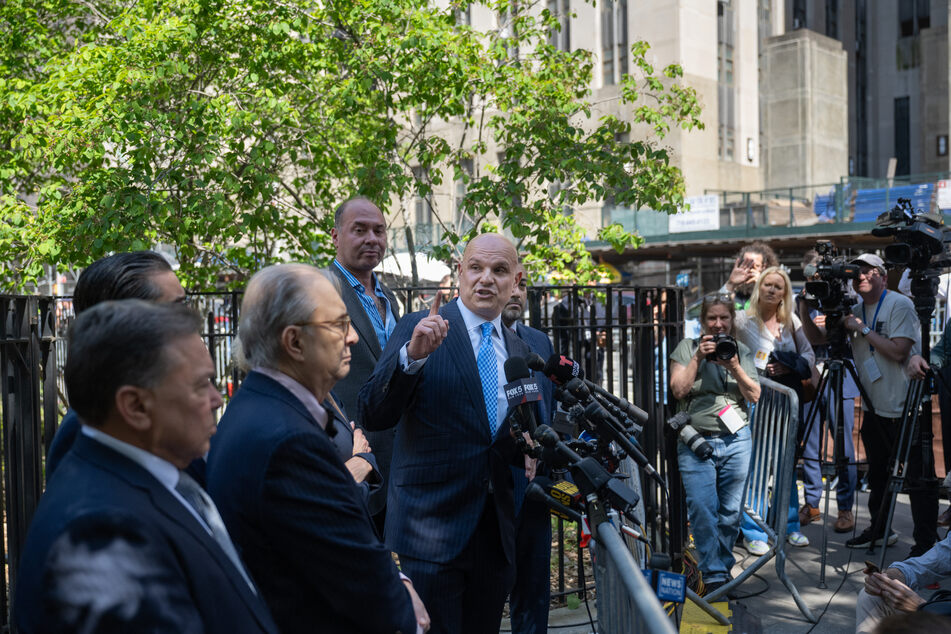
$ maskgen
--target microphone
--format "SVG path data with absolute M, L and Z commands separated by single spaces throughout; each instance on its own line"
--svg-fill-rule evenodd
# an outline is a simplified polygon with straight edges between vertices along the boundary
M 645 423 L 649 417 L 646 411 L 642 410 L 625 399 L 616 396 L 604 389 L 599 385 L 584 378 L 584 370 L 580 364 L 566 356 L 555 354 L 550 357 L 545 364 L 542 371 L 557 385 L 564 385 L 573 379 L 582 380 L 590 391 L 620 408 L 625 415 L 641 423 Z
M 545 360 L 539 355 L 537 353 L 531 352 L 525 358 L 527 364 L 530 369 L 534 371 L 542 371 L 545 365 Z
M 543 400 L 537 380 L 530 375 L 529 369 L 524 358 L 515 356 L 506 360 L 504 364 L 504 370 L 507 383 L 504 388 L 509 410 L 509 416 L 514 417 L 520 430 L 529 432 L 530 437 L 534 435 L 537 425 L 533 409 L 532 403 Z
M 581 495 L 576 486 L 564 480 L 554 483 L 544 476 L 536 476 L 526 489 L 526 498 L 546 504 L 550 509 L 552 514 L 570 521 L 582 522 L 582 515 L 576 507 L 580 504 Z
M 606 435 L 617 443 L 641 468 L 645 473 L 656 481 L 662 488 L 666 488 L 666 484 L 647 458 L 640 450 L 635 440 L 624 433 L 619 422 L 614 419 L 597 401 L 591 401 L 585 409 L 585 414 L 589 420 L 593 420 L 600 429 L 608 428 Z

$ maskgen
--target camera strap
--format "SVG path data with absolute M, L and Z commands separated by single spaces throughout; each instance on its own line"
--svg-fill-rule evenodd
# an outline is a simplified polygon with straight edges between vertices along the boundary
M 888 291 L 884 289 L 877 304 L 871 325 L 868 323 L 866 315 L 866 309 L 864 301 L 862 305 L 862 315 L 863 323 L 874 331 L 877 323 L 877 317 L 882 306 L 884 298 L 885 298 Z M 869 344 L 870 353 L 874 353 L 873 345 Z

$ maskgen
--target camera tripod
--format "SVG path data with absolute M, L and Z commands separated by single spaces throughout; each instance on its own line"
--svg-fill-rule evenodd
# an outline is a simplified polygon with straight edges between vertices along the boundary
M 911 480 L 908 494 L 919 496 L 925 517 L 913 515 L 916 533 L 930 529 L 937 541 L 938 481 L 935 475 L 933 446 L 932 417 L 932 395 L 936 394 L 935 383 L 937 373 L 931 371 L 926 379 L 912 379 L 907 389 L 898 441 L 890 460 L 889 477 L 872 535 L 882 534 L 882 548 L 879 560 L 880 570 L 885 568 L 885 559 L 897 496 L 903 490 L 906 479 Z M 921 330 L 921 355 L 927 360 L 930 356 L 930 323 L 935 306 L 939 272 L 935 269 L 918 270 L 913 267 L 911 277 L 911 291 Z M 920 452 L 920 473 L 915 477 L 908 476 L 909 459 L 913 449 Z M 870 542 L 867 553 L 874 553 L 875 539 Z
M 806 444 L 816 424 L 819 425 L 819 448 L 817 457 L 824 482 L 823 491 L 825 498 L 823 517 L 828 517 L 831 493 L 831 483 L 836 475 L 849 467 L 850 461 L 845 451 L 845 427 L 843 395 L 843 386 L 846 373 L 851 376 L 865 403 L 871 408 L 871 401 L 860 382 L 853 364 L 845 358 L 849 347 L 843 330 L 839 325 L 840 332 L 832 333 L 830 354 L 824 365 L 817 390 L 817 397 L 810 405 L 806 419 L 808 423 L 797 451 L 797 460 L 804 455 Z M 819 588 L 826 589 L 825 577 L 828 544 L 827 523 L 822 522 Z M 832 462 L 826 460 L 828 434 L 833 440 Z M 823 401 L 827 402 L 826 412 L 822 412 Z M 837 318 L 840 325 L 842 316 Z

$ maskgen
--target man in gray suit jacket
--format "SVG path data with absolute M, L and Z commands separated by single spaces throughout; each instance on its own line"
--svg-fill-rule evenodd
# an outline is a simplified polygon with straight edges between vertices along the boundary
M 366 198 L 358 197 L 343 202 L 335 211 L 335 224 L 331 233 L 336 252 L 334 263 L 328 268 L 340 281 L 339 290 L 360 341 L 351 348 L 351 367 L 348 376 L 337 383 L 334 392 L 341 401 L 345 411 L 352 415 L 357 412 L 357 397 L 361 388 L 372 373 L 400 315 L 395 296 L 372 272 L 382 259 L 387 245 L 387 237 L 385 220 L 379 208 Z M 382 538 L 386 504 L 386 491 L 396 428 L 365 433 L 383 480 L 382 486 L 370 493 L 367 507 Z M 356 421 L 357 427 L 365 427 L 361 421 Z

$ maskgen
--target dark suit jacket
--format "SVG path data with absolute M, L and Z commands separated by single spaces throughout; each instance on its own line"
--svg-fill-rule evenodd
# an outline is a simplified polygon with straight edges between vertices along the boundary
M 341 459 L 345 463 L 353 457 L 354 430 L 351 428 L 348 413 L 334 393 L 331 393 L 341 410 L 340 413 L 333 407 L 329 398 L 321 404 L 332 414 L 332 423 L 336 431 L 332 437 L 332 441 L 337 449 Z M 366 503 L 371 493 L 381 489 L 382 479 L 379 473 L 376 458 L 372 452 L 372 444 L 370 453 L 359 453 L 355 455 L 367 461 L 373 469 L 362 482 L 357 484 Z
M 360 393 L 361 416 L 369 428 L 389 428 L 399 423 L 395 442 L 387 507 L 386 542 L 396 553 L 431 562 L 444 563 L 458 556 L 471 537 L 488 499 L 495 502 L 505 556 L 514 562 L 514 510 L 511 465 L 522 460 L 506 422 L 491 439 L 476 359 L 456 300 L 443 307 L 439 312 L 450 323 L 447 337 L 415 376 L 404 373 L 399 365 L 399 351 L 411 337 L 414 327 L 429 312 L 421 311 L 405 317 L 398 324 L 373 375 Z M 525 356 L 530 348 L 507 328 L 502 328 L 509 355 Z M 494 494 L 489 498 L 490 482 Z
M 252 370 L 228 406 L 213 437 L 207 465 L 207 485 L 235 542 L 243 549 L 244 558 L 282 632 L 415 632 L 415 618 L 408 592 L 400 580 L 389 550 L 376 538 L 362 496 L 330 438 L 298 399 L 273 379 Z
M 516 333 L 522 340 L 526 342 L 531 350 L 546 360 L 554 354 L 552 343 L 546 334 L 519 321 L 516 326 Z M 554 387 L 550 380 L 541 373 L 537 372 L 533 374 L 537 378 L 542 395 L 542 399 L 538 404 L 538 413 L 537 424 L 551 425 L 555 409 L 554 392 Z M 528 483 L 523 470 L 516 466 L 513 475 L 515 481 L 514 498 L 516 513 L 520 510 Z
M 21 559 L 15 591 L 13 619 L 21 633 L 82 631 L 111 632 L 278 632 L 262 599 L 256 596 L 219 546 L 181 502 L 146 470 L 117 452 L 80 433 L 45 493 L 34 516 Z
M 358 414 L 358 397 L 360 390 L 372 373 L 382 353 L 374 327 L 358 296 L 335 264 L 331 264 L 329 270 L 339 279 L 342 297 L 353 325 L 359 336 L 359 342 L 351 347 L 351 357 L 350 370 L 347 376 L 335 385 L 334 393 L 339 399 L 345 411 L 351 415 Z M 371 431 L 358 416 L 356 424 L 367 430 L 367 438 L 377 461 L 378 470 L 383 479 L 382 488 L 371 493 L 369 500 L 369 509 L 371 514 L 378 514 L 386 505 L 386 490 L 396 429 Z M 381 282 L 381 287 L 390 303 L 391 311 L 395 320 L 400 318 L 399 308 L 395 295 Z
M 49 448 L 46 465 L 46 476 L 48 481 L 75 441 L 81 427 L 80 419 L 73 409 L 68 409 L 66 414 L 57 429 Z

